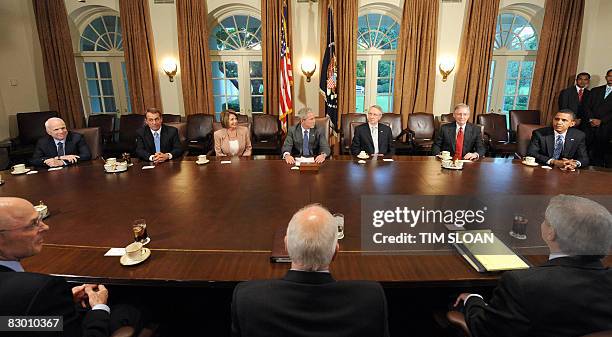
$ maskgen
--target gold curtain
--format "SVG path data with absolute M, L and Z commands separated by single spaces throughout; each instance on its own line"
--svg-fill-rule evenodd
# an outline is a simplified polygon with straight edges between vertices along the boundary
M 50 110 L 57 111 L 69 128 L 81 128 L 85 126 L 83 108 L 77 75 L 73 50 L 64 0 L 32 0 L 39 38 L 43 55 L 43 62 L 49 105 Z
M 280 75 L 280 62 L 281 18 L 283 9 L 282 0 L 276 0 L 272 1 L 266 0 L 261 0 L 262 16 L 262 47 L 263 69 L 263 76 L 265 92 L 264 97 L 264 113 L 276 115 L 279 115 Z M 287 0 L 288 13 L 287 18 L 287 35 L 286 42 L 291 56 L 292 56 L 291 41 L 291 0 Z M 291 58 L 292 64 L 295 59 Z M 293 95 L 293 87 L 291 91 Z
M 396 69 L 393 112 L 401 114 L 403 125 L 407 125 L 408 114 L 415 112 L 422 112 L 433 113 L 433 107 L 436 71 L 436 45 L 439 5 L 438 1 L 424 0 L 405 0 L 398 47 L 398 54 L 396 58 Z
M 155 107 L 161 109 L 161 101 L 159 81 L 157 73 L 158 70 L 156 62 L 154 41 L 149 11 L 148 0 L 119 0 L 120 11 L 124 50 L 131 102 L 132 112 L 143 114 L 147 108 Z
M 573 84 L 578 61 L 584 8 L 584 0 L 546 0 L 543 27 L 540 35 L 538 51 L 533 78 L 537 80 L 537 85 L 532 85 L 530 98 L 529 109 L 541 110 L 541 121 L 549 123 L 557 110 L 557 96 L 561 90 Z
M 454 104 L 465 103 L 469 105 L 472 111 L 471 120 L 476 121 L 478 115 L 486 112 L 487 90 L 493 51 L 493 44 L 500 0 L 469 0 L 465 18 L 459 58 L 455 80 L 454 93 Z
M 212 89 L 212 68 L 208 42 L 207 14 L 207 1 L 197 0 L 176 0 L 179 54 L 181 71 L 181 78 L 183 98 L 186 115 L 201 113 L 208 114 L 214 114 L 214 105 Z

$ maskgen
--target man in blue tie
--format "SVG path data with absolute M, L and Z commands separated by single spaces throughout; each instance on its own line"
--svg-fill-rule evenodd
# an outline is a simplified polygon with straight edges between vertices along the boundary
M 164 162 L 181 156 L 183 152 L 179 139 L 178 130 L 174 127 L 163 124 L 162 114 L 160 110 L 155 108 L 148 108 L 145 114 L 145 120 L 146 126 L 137 130 L 136 147 L 136 155 L 142 160 L 152 162 L 156 164 Z
M 543 164 L 571 170 L 589 165 L 589 159 L 587 153 L 584 132 L 572 127 L 575 125 L 575 115 L 573 111 L 567 109 L 559 111 L 555 116 L 552 127 L 545 127 L 534 131 L 532 135 L 530 144 L 526 155 L 535 157 L 537 162 Z
M 585 107 L 586 121 L 585 131 L 587 135 L 587 144 L 592 165 L 612 167 L 612 159 L 608 159 L 608 163 L 605 163 L 605 154 L 612 155 L 612 146 L 610 142 L 612 139 L 612 69 L 609 69 L 606 74 L 606 84 L 592 89 L 591 94 Z
M 296 117 L 300 117 L 300 123 L 295 126 L 287 128 L 287 136 L 281 150 L 282 158 L 289 164 L 295 164 L 295 156 L 308 157 L 315 157 L 315 162 L 320 164 L 325 161 L 326 157 L 330 155 L 331 151 L 324 131 L 316 127 L 315 122 L 315 115 L 310 108 L 304 108 L 296 113 Z
M 45 122 L 45 128 L 48 135 L 38 140 L 31 162 L 34 166 L 59 167 L 76 163 L 79 161 L 86 161 L 91 159 L 91 153 L 85 139 L 81 134 L 70 131 L 68 131 L 65 123 L 62 119 L 53 117 L 49 119 Z

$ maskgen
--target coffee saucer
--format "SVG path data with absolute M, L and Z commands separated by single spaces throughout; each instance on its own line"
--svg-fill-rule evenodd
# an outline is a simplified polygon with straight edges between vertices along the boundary
M 362 159 L 369 159 L 369 156 L 368 155 L 364 156 L 359 156 L 358 154 L 357 158 Z
M 120 263 L 125 266 L 130 266 L 138 264 L 143 262 L 147 260 L 151 254 L 151 250 L 147 248 L 143 248 L 143 254 L 141 254 L 141 258 L 137 260 L 133 260 L 129 258 L 127 254 L 123 255 L 120 259 Z
M 22 172 L 19 172 L 11 171 L 12 176 L 13 175 L 19 175 L 24 174 L 31 171 L 32 170 L 28 168 L 26 169 Z
M 443 157 L 441 154 L 437 154 L 439 155 L 436 155 L 436 157 L 442 160 L 449 160 L 453 158 L 451 156 L 447 157 Z
M 105 169 L 105 172 L 108 173 L 117 173 L 124 172 L 128 170 L 127 166 L 126 168 L 122 169 L 108 170 Z
M 207 159 L 208 160 L 202 161 L 196 161 L 196 164 L 201 165 L 203 165 L 211 161 Z
M 522 161 L 521 163 L 527 166 L 536 167 L 540 165 L 536 163 L 530 164 L 525 161 Z

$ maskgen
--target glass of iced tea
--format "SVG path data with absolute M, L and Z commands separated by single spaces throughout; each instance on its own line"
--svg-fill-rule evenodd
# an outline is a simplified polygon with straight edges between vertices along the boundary
M 134 241 L 137 242 L 142 242 L 140 243 L 146 244 L 150 242 L 150 238 L 147 233 L 147 225 L 145 219 L 138 219 L 134 221 L 132 225 L 132 229 L 134 237 Z

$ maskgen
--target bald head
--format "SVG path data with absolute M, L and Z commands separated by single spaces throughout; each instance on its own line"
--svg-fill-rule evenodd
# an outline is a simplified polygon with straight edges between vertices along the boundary
M 295 213 L 288 225 L 287 231 L 286 242 L 288 253 L 292 260 L 293 266 L 306 271 L 326 270 L 331 262 L 337 247 L 337 225 L 333 217 L 329 211 L 320 205 L 314 204 L 305 207 Z
M 0 197 L 0 260 L 19 260 L 39 253 L 42 248 L 43 238 L 43 234 L 50 228 L 38 218 L 38 213 L 32 204 L 26 200 L 20 198 L 8 197 Z
M 53 117 L 48 119 L 45 123 L 46 132 L 52 137 L 57 140 L 60 141 L 65 139 L 68 133 L 65 122 L 61 118 Z

